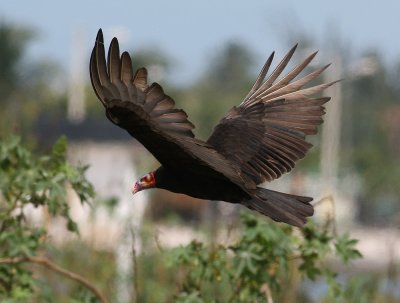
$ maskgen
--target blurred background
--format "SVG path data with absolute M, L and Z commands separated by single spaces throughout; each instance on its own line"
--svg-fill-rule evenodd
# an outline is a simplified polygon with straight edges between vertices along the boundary
M 206 140 L 214 126 L 228 109 L 240 103 L 249 90 L 264 62 L 272 51 L 276 51 L 275 60 L 280 60 L 295 43 L 300 43 L 292 64 L 296 64 L 315 50 L 320 51 L 310 68 L 333 62 L 321 81 L 344 79 L 326 93 L 333 98 L 328 105 L 324 124 L 317 136 L 308 138 L 315 146 L 291 174 L 267 186 L 280 190 L 314 197 L 317 202 L 316 221 L 332 215 L 341 230 L 349 231 L 353 237 L 360 240 L 358 247 L 365 257 L 352 265 L 351 271 L 367 273 L 375 278 L 381 291 L 387 291 L 388 276 L 393 283 L 395 303 L 400 301 L 400 282 L 398 272 L 400 257 L 400 164 L 400 42 L 397 23 L 400 2 L 387 0 L 360 5 L 356 2 L 340 0 L 328 3 L 320 1 L 260 1 L 200 2 L 178 1 L 75 1 L 61 2 L 43 1 L 3 1 L 0 5 L 0 138 L 13 134 L 21 136 L 24 142 L 39 151 L 45 151 L 62 135 L 66 135 L 69 143 L 68 155 L 72 162 L 91 165 L 86 176 L 95 185 L 96 197 L 92 207 L 82 207 L 76 197 L 70 196 L 73 216 L 80 226 L 81 239 L 69 238 L 58 221 L 48 223 L 55 243 L 63 247 L 62 260 L 71 268 L 82 266 L 82 258 L 91 260 L 87 274 L 104 282 L 110 293 L 117 284 L 118 302 L 128 302 L 130 296 L 129 283 L 132 271 L 131 247 L 136 246 L 136 254 L 144 256 L 142 272 L 150 271 L 160 279 L 152 281 L 162 295 L 165 291 L 160 280 L 169 278 L 158 274 L 150 252 L 160 240 L 162 246 L 171 247 L 205 235 L 209 226 L 234 224 L 237 220 L 238 208 L 224 203 L 211 203 L 159 190 L 143 192 L 131 197 L 131 188 L 136 178 L 156 168 L 158 163 L 146 150 L 126 133 L 109 122 L 104 115 L 103 107 L 94 94 L 89 80 L 88 63 L 98 28 L 103 28 L 106 47 L 115 35 L 119 40 L 121 49 L 131 52 L 135 68 L 148 67 L 150 80 L 160 83 L 196 126 L 195 135 Z M 148 295 L 146 302 L 163 302 Z M 38 212 L 33 215 L 42 220 L 45 214 Z

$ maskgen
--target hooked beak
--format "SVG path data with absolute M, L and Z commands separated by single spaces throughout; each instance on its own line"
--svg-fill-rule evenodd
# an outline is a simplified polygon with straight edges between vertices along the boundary
M 135 183 L 133 187 L 132 192 L 134 194 L 145 189 L 151 188 L 155 187 L 155 179 L 154 172 L 151 172 L 142 177 Z
M 140 182 L 136 182 L 133 188 L 132 193 L 134 194 L 142 190 L 142 186 L 138 183 Z

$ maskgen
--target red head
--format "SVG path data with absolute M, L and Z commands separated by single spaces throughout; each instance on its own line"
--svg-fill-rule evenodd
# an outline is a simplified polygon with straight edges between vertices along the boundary
M 141 177 L 135 184 L 132 191 L 133 193 L 134 194 L 144 189 L 153 188 L 155 187 L 156 183 L 155 175 L 154 172 L 151 172 Z

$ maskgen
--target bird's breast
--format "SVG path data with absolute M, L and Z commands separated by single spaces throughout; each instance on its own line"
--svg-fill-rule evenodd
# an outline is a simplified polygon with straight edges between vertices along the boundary
M 224 201 L 234 203 L 240 203 L 247 195 L 242 189 L 230 181 L 206 175 L 198 175 L 194 173 L 180 172 L 172 172 L 164 171 L 161 177 L 157 182 L 157 187 L 162 188 L 177 193 L 185 194 L 200 199 Z

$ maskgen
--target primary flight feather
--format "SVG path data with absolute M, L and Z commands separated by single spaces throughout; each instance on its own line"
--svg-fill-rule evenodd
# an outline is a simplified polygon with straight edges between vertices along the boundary
M 312 198 L 282 193 L 259 187 L 260 183 L 278 178 L 293 168 L 297 160 L 303 158 L 312 145 L 305 140 L 306 135 L 315 134 L 325 112 L 324 105 L 330 98 L 312 98 L 311 95 L 319 92 L 333 84 L 334 82 L 303 88 L 306 84 L 320 75 L 329 65 L 294 80 L 308 65 L 317 53 L 313 53 L 286 75 L 277 80 L 292 57 L 297 45 L 292 48 L 275 69 L 265 80 L 273 59 L 274 53 L 269 57 L 252 88 L 241 104 L 230 109 L 215 128 L 208 141 L 197 140 L 192 131 L 194 127 L 183 110 L 175 108 L 175 101 L 165 93 L 158 83 L 147 84 L 147 69 L 141 68 L 134 72 L 130 56 L 127 52 L 120 53 L 118 41 L 115 37 L 111 42 L 106 60 L 103 35 L 100 29 L 90 59 L 90 76 L 95 93 L 106 109 L 106 115 L 113 123 L 126 130 L 149 150 L 162 163 L 158 169 L 145 175 L 136 182 L 133 189 L 134 193 L 147 188 L 162 188 L 173 192 L 186 194 L 197 198 L 238 203 L 257 211 L 277 221 L 297 226 L 305 225 L 306 217 L 313 216 Z

